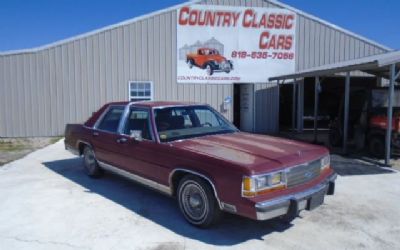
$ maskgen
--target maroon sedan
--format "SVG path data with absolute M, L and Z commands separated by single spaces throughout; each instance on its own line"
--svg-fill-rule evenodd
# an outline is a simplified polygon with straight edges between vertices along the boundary
M 135 103 L 120 102 L 106 104 L 87 121 L 83 125 L 73 124 L 67 125 L 65 133 L 65 145 L 68 150 L 83 156 L 85 170 L 90 177 L 100 177 L 105 169 L 134 180 L 152 188 L 177 198 L 181 212 L 191 224 L 202 227 L 212 225 L 223 211 L 240 215 L 257 220 L 266 220 L 279 217 L 287 221 L 294 219 L 302 209 L 312 210 L 323 203 L 325 195 L 333 194 L 336 175 L 330 167 L 330 159 L 328 150 L 322 147 L 274 137 L 241 132 L 222 116 L 208 105 L 174 102 L 141 102 Z

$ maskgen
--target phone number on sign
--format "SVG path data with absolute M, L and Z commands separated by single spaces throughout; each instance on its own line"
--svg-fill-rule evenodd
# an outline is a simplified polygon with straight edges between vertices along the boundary
M 233 51 L 231 55 L 232 58 L 247 59 L 245 58 L 258 59 L 273 59 L 286 60 L 290 60 L 294 59 L 294 53 L 290 52 L 255 52 L 237 51 Z

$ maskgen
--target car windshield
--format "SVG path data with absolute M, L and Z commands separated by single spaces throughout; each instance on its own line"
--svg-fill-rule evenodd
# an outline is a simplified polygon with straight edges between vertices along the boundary
M 158 132 L 158 135 L 161 142 L 169 142 L 177 140 L 186 139 L 209 135 L 229 133 L 237 132 L 238 131 L 234 126 L 218 113 L 209 107 L 207 106 L 182 106 L 176 107 L 159 108 L 155 109 L 155 120 Z

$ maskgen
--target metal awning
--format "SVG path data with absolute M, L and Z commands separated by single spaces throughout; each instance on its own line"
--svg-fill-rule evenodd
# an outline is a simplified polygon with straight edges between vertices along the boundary
M 339 73 L 359 70 L 376 76 L 385 78 L 390 79 L 390 66 L 395 64 L 397 72 L 400 68 L 400 51 L 394 51 L 372 56 L 365 57 L 353 60 L 350 60 L 337 63 L 324 65 L 322 66 L 316 67 L 290 74 L 282 75 L 269 78 L 269 81 L 283 80 L 290 79 L 310 77 L 325 76 L 333 75 Z
M 279 86 L 280 81 L 293 80 L 293 93 L 296 93 L 296 79 L 311 77 L 315 77 L 315 90 L 314 117 L 314 140 L 317 141 L 317 125 L 319 94 L 318 90 L 320 83 L 320 77 L 330 76 L 341 73 L 346 73 L 345 94 L 343 143 L 343 151 L 346 152 L 347 148 L 348 125 L 349 109 L 350 87 L 351 71 L 361 71 L 378 77 L 385 78 L 390 80 L 388 91 L 388 106 L 387 111 L 388 123 L 386 131 L 385 146 L 385 164 L 389 165 L 391 153 L 392 123 L 393 106 L 394 86 L 395 82 L 400 78 L 400 51 L 393 51 L 377 55 L 325 65 L 285 75 L 277 76 L 269 78 L 269 81 L 277 81 Z M 295 104 L 293 101 L 293 111 Z M 293 125 L 294 123 L 294 113 L 293 115 Z

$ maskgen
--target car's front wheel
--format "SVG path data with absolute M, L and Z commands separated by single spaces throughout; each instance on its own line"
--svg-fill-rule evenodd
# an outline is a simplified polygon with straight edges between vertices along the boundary
M 93 178 L 97 178 L 101 176 L 103 173 L 102 169 L 99 166 L 95 157 L 95 155 L 92 148 L 88 146 L 87 145 L 84 149 L 83 156 L 85 173 L 86 171 L 87 175 Z
M 207 64 L 206 69 L 207 75 L 211 76 L 212 74 L 213 76 L 214 71 L 213 67 L 209 64 Z
M 204 228 L 208 227 L 215 223 L 218 219 L 220 217 L 221 211 L 219 208 L 218 203 L 215 197 L 212 189 L 208 183 L 202 179 L 196 176 L 190 175 L 186 175 L 180 182 L 178 188 L 178 201 L 180 209 L 184 216 L 187 221 L 192 224 L 199 227 Z

